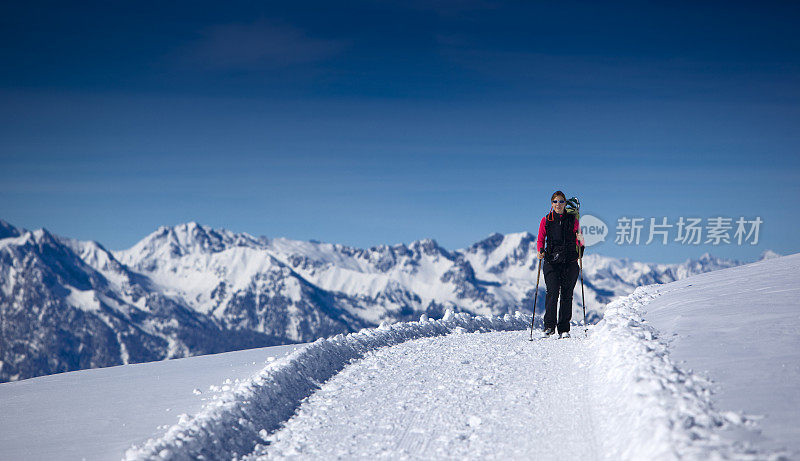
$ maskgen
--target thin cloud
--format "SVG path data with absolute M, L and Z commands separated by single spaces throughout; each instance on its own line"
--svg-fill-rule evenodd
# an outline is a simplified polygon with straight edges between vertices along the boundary
M 264 21 L 260 21 L 253 23 L 224 24 L 211 26 L 204 30 L 200 38 L 178 51 L 175 56 L 177 63 L 212 70 L 244 70 L 270 68 L 281 68 L 299 64 L 310 63 L 327 60 L 341 53 L 347 46 L 347 41 L 313 38 L 301 29 L 288 25 L 276 24 Z

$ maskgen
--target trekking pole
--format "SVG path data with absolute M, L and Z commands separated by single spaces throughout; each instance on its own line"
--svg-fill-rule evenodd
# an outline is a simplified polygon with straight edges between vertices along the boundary
M 536 305 L 538 298 L 538 287 L 540 278 L 541 268 L 541 264 L 542 260 L 538 259 L 538 263 L 537 278 L 536 285 L 534 302 L 531 326 L 530 341 L 533 341 L 533 334 L 535 315 L 535 311 Z M 536 257 L 538 258 L 538 253 Z
M 584 323 L 585 333 L 586 337 L 588 337 L 588 326 L 586 320 L 586 312 L 585 297 L 583 284 L 582 269 L 582 254 L 579 259 L 580 267 L 581 290 L 582 296 L 582 303 L 584 319 Z

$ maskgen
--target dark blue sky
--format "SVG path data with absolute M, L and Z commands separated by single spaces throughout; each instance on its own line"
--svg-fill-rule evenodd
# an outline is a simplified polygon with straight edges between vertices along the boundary
M 800 9 L 791 2 L 577 3 L 409 1 L 403 2 L 349 2 L 335 7 L 329 2 L 159 2 L 35 3 L 0 6 L 0 218 L 18 225 L 101 242 L 113 250 L 128 247 L 158 226 L 190 221 L 261 235 L 339 242 L 363 247 L 433 237 L 449 248 L 463 247 L 493 232 L 534 231 L 555 188 L 583 198 L 585 210 L 614 226 L 618 217 L 763 217 L 759 246 L 598 245 L 595 252 L 668 263 L 706 252 L 749 260 L 768 247 L 783 253 L 796 252 L 800 190 Z

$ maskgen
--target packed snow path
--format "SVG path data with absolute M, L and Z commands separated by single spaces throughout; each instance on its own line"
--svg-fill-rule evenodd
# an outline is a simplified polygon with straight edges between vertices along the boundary
M 529 343 L 525 329 L 529 320 L 522 315 L 487 318 L 449 312 L 444 319 L 402 323 L 317 341 L 300 349 L 225 392 L 193 417 L 185 416 L 165 434 L 129 448 L 126 459 L 370 459 L 378 457 L 393 459 L 648 459 L 788 459 L 784 453 L 760 450 L 734 434 L 755 430 L 757 425 L 735 408 L 714 408 L 708 379 L 676 365 L 670 357 L 667 342 L 643 318 L 644 306 L 659 296 L 659 286 L 650 286 L 609 304 L 603 321 L 589 329 L 588 339 L 578 326 L 570 339 L 545 338 Z
M 594 392 L 585 341 L 578 337 L 559 340 L 551 338 L 529 342 L 526 331 L 459 334 L 415 340 L 371 353 L 363 360 L 346 368 L 327 383 L 301 406 L 296 416 L 269 439 L 275 443 L 255 450 L 264 459 L 276 457 L 319 458 L 438 458 L 445 457 L 481 459 L 538 458 L 602 459 L 603 452 L 596 433 L 597 419 L 595 412 L 605 407 Z

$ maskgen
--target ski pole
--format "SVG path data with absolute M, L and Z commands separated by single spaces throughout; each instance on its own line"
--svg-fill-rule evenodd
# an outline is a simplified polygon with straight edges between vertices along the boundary
M 530 341 L 533 341 L 533 331 L 534 327 L 535 311 L 536 305 L 538 298 L 538 287 L 540 278 L 541 268 L 541 263 L 542 263 L 541 259 L 538 259 L 538 263 L 537 277 L 535 293 L 532 318 L 531 325 Z M 538 258 L 538 253 L 536 257 Z
M 580 267 L 581 290 L 582 296 L 582 303 L 584 319 L 585 334 L 588 338 L 588 328 L 586 320 L 585 297 L 583 284 L 582 269 L 582 254 L 579 259 Z

